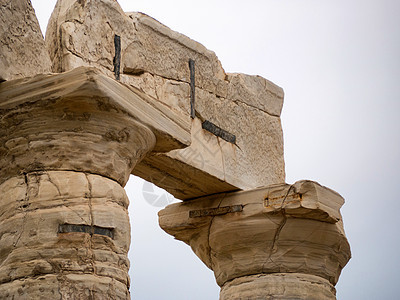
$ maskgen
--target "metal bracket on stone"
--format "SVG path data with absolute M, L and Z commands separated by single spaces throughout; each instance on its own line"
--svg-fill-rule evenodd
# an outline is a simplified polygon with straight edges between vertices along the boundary
M 202 124 L 202 128 L 210 132 L 226 141 L 231 143 L 234 144 L 236 143 L 236 136 L 224 130 L 211 122 L 207 120 L 205 120 Z
M 114 237 L 114 229 L 112 228 L 107 228 L 96 226 L 85 225 L 65 224 L 61 224 L 63 225 L 59 225 L 58 233 L 67 233 L 76 232 L 87 233 L 91 235 L 96 234 L 100 235 L 107 236 L 113 239 Z
M 189 217 L 192 218 L 198 217 L 213 216 L 223 215 L 228 213 L 241 212 L 243 211 L 243 206 L 241 205 L 235 205 L 231 206 L 221 207 L 215 208 L 198 210 L 194 210 L 189 212 Z
M 113 62 L 114 66 L 114 72 L 116 80 L 120 80 L 120 73 L 121 55 L 121 40 L 120 36 L 116 35 L 114 37 L 115 55 Z
M 190 110 L 191 118 L 194 119 L 195 117 L 195 61 L 189 58 L 190 81 Z

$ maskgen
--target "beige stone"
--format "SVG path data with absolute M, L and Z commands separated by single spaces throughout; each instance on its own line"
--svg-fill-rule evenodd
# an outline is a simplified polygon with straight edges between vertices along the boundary
M 312 181 L 299 181 L 292 185 L 275 185 L 253 190 L 219 194 L 168 206 L 159 212 L 160 226 L 168 233 L 191 246 L 196 255 L 214 272 L 217 283 L 222 287 L 228 287 L 220 299 L 238 299 L 233 294 L 243 282 L 236 279 L 258 274 L 295 273 L 317 276 L 325 287 L 321 288 L 320 292 L 332 290 L 337 281 L 341 271 L 350 258 L 350 248 L 344 233 L 342 219 L 339 211 L 344 199 L 335 192 Z M 284 287 L 286 279 L 252 277 L 250 281 L 255 281 L 245 288 L 249 289 L 259 287 L 263 289 L 254 294 L 266 293 L 255 299 L 268 299 L 268 290 L 274 295 L 276 289 Z M 289 295 L 299 289 L 303 291 L 295 299 L 310 299 L 313 289 L 308 287 L 302 288 L 295 287 L 301 282 L 295 282 L 288 292 L 284 299 L 293 299 Z M 276 281 L 277 287 L 262 288 Z M 322 299 L 331 299 L 335 295 L 328 293 Z
M 260 76 L 254 76 L 238 73 L 233 74 L 228 74 L 226 79 L 229 83 L 228 89 L 227 98 L 234 102 L 239 102 L 263 111 L 272 116 L 279 117 L 281 113 L 284 94 L 282 89 L 269 81 Z
M 117 181 L 124 186 L 133 168 L 149 150 L 166 151 L 182 147 L 190 143 L 190 124 L 181 119 L 158 102 L 151 104 L 145 101 L 147 96 L 142 93 L 133 91 L 119 83 L 103 75 L 95 69 L 82 67 L 66 73 L 56 75 L 38 76 L 31 79 L 10 81 L 1 84 L 0 89 L 1 108 L 0 131 L 0 181 L 19 173 L 46 169 L 71 170 L 101 174 Z
M 263 300 L 286 299 L 329 300 L 336 299 L 336 290 L 328 281 L 317 276 L 297 273 L 276 273 L 274 274 L 261 274 L 241 277 L 233 280 L 225 284 L 221 289 L 220 300 L 231 300 L 252 299 Z
M 114 36 L 116 34 L 122 37 L 121 42 L 123 50 L 131 43 L 134 36 L 133 27 L 128 17 L 127 18 L 116 0 L 112 0 L 90 1 L 86 0 L 81 1 L 73 0 L 58 0 L 54 10 L 49 21 L 46 33 L 46 44 L 48 48 L 53 67 L 53 72 L 65 72 L 81 66 L 95 66 L 111 76 L 114 69 L 113 60 L 115 55 Z
M 139 73 L 146 72 L 168 79 L 190 83 L 190 74 L 188 64 L 189 59 L 196 61 L 196 86 L 213 93 L 217 93 L 217 90 L 226 88 L 225 73 L 215 53 L 209 50 L 199 43 L 189 38 L 184 35 L 174 31 L 150 17 L 141 13 L 127 13 L 133 24 L 136 30 L 135 35 L 135 40 L 123 52 L 123 73 L 135 75 Z
M 117 182 L 101 176 L 69 171 L 38 171 L 11 178 L 0 185 L 0 278 L 0 299 L 10 298 L 14 295 L 28 299 L 43 299 L 51 295 L 50 299 L 90 299 L 90 295 L 100 295 L 99 299 L 108 299 L 107 294 L 113 299 L 129 299 L 129 279 L 128 275 L 129 263 L 127 256 L 130 243 L 130 227 L 127 209 L 129 202 L 123 189 Z M 104 228 L 112 232 L 112 237 L 97 233 L 75 232 L 59 232 L 62 224 Z M 88 296 L 81 298 L 80 294 Z M 37 286 L 33 287 L 35 281 Z
M 81 299 L 97 299 L 101 300 L 118 299 L 130 299 L 126 285 L 112 278 L 106 277 L 101 277 L 89 274 L 68 274 L 64 275 L 39 275 L 33 279 L 27 278 L 6 283 L 0 285 L 0 295 L 5 299 L 19 299 L 23 300 L 40 299 L 68 300 Z
M 113 59 L 115 55 L 114 35 L 121 36 L 121 82 L 146 94 L 149 98 L 162 103 L 183 120 L 192 123 L 190 147 L 165 154 L 155 151 L 135 167 L 134 174 L 152 182 L 165 189 L 180 199 L 189 199 L 219 192 L 253 188 L 278 183 L 283 183 L 285 178 L 283 150 L 283 139 L 280 118 L 283 101 L 283 92 L 281 88 L 261 77 L 241 74 L 225 74 L 220 62 L 215 54 L 196 41 L 170 29 L 147 15 L 140 13 L 123 13 L 115 0 L 99 1 L 96 5 L 90 1 L 59 0 L 49 23 L 46 39 L 54 64 L 54 71 L 66 71 L 81 65 L 95 66 L 113 78 Z M 202 124 L 206 119 L 220 128 L 236 136 L 236 144 L 230 143 L 203 129 Z M 190 120 L 190 72 L 188 64 L 189 58 L 195 61 L 195 99 L 196 119 Z
M 344 204 L 344 200 L 341 196 L 331 189 L 325 188 L 312 181 L 299 181 L 292 185 L 282 185 L 270 186 L 268 189 L 268 194 L 264 201 L 266 211 L 270 213 L 280 213 L 284 212 L 287 216 L 303 218 L 309 219 L 313 219 L 334 224 L 342 219 L 340 212 L 340 207 Z
M 0 81 L 9 80 L 45 73 L 51 72 L 51 64 L 42 34 L 33 8 L 30 0 L 2 0 L 0 7 L 0 41 Z

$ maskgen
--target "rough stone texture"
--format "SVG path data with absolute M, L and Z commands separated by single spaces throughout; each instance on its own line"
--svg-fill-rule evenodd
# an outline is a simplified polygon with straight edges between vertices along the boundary
M 0 182 L 14 174 L 42 170 L 73 170 L 99 174 L 114 179 L 124 186 L 134 166 L 152 147 L 156 151 L 168 151 L 190 144 L 190 124 L 183 121 L 172 112 L 168 111 L 157 102 L 152 104 L 146 102 L 146 95 L 134 92 L 121 84 L 103 75 L 95 69 L 82 67 L 67 73 L 45 76 L 38 76 L 31 79 L 5 82 L 0 85 Z
M 179 33 L 174 31 L 150 17 L 141 13 L 128 13 L 127 15 L 131 20 L 135 28 L 135 39 L 133 43 L 129 45 L 123 53 L 123 70 L 125 74 L 136 74 L 146 72 L 168 79 L 189 83 L 190 81 L 190 74 L 188 64 L 189 59 L 193 59 L 196 63 L 196 86 L 213 93 L 222 93 L 227 90 L 227 85 L 225 81 L 225 73 L 215 53 L 207 49 L 199 43 Z
M 286 216 L 317 220 L 334 224 L 342 219 L 340 212 L 341 207 L 344 203 L 344 199 L 338 194 L 332 190 L 327 188 L 323 188 L 313 181 L 299 181 L 290 186 L 286 185 L 279 185 L 268 187 L 268 195 L 264 200 L 265 209 L 269 213 L 280 213 L 284 211 Z
M 130 243 L 130 227 L 127 209 L 129 202 L 124 190 L 118 183 L 102 176 L 69 171 L 40 171 L 10 178 L 0 185 L 0 299 L 7 299 L 49 299 L 129 299 L 129 262 L 127 256 Z M 70 224 L 96 226 L 112 229 L 114 238 L 102 235 L 79 232 L 59 233 L 59 227 L 63 224 Z
M 189 59 L 195 60 L 196 112 L 196 119 L 192 121 L 191 137 L 193 142 L 188 148 L 167 153 L 153 152 L 151 157 L 147 157 L 134 169 L 134 174 L 152 182 L 172 193 L 176 198 L 189 199 L 214 193 L 242 189 L 248 189 L 278 183 L 283 183 L 285 178 L 283 150 L 283 141 L 280 117 L 283 101 L 283 89 L 261 77 L 241 74 L 226 74 L 214 52 L 185 36 L 170 29 L 147 15 L 139 13 L 124 13 L 115 1 L 110 0 L 94 1 L 59 0 L 49 23 L 46 35 L 46 40 L 54 65 L 54 71 L 61 72 L 83 65 L 95 66 L 108 75 L 113 77 L 115 49 L 114 44 L 114 35 L 121 36 L 121 82 L 141 91 L 151 99 L 156 100 L 188 122 L 190 122 L 190 72 L 188 64 Z M 201 123 L 206 120 L 210 121 L 224 130 L 236 136 L 236 144 L 231 144 L 201 128 Z M 193 176 L 200 176 L 200 180 L 193 184 Z
M 0 81 L 9 80 L 45 73 L 51 72 L 51 63 L 39 25 L 33 8 L 30 0 L 0 0 Z
M 317 276 L 295 273 L 277 273 L 273 274 L 263 274 L 250 276 L 246 276 L 235 279 L 225 284 L 221 289 L 220 300 L 231 300 L 246 299 L 263 300 L 286 299 L 328 300 L 336 299 L 336 292 L 334 287 L 328 281 Z
M 133 28 L 131 23 L 115 0 L 109 0 L 93 1 L 85 0 L 81 1 L 73 0 L 58 0 L 48 24 L 46 32 L 46 43 L 49 50 L 54 72 L 63 72 L 71 70 L 80 66 L 95 66 L 101 69 L 108 74 L 113 74 L 114 67 L 113 60 L 115 55 L 114 36 L 116 34 L 122 37 L 121 42 L 122 49 L 126 48 L 127 44 L 131 43 L 134 36 Z
M 220 194 L 180 203 L 170 205 L 159 212 L 159 221 L 162 228 L 177 239 L 189 244 L 198 257 L 214 272 L 217 283 L 222 287 L 229 282 L 238 278 L 260 274 L 285 273 L 297 273 L 317 276 L 325 280 L 324 287 L 329 282 L 332 286 L 336 284 L 341 271 L 350 258 L 350 248 L 344 233 L 342 220 L 339 210 L 343 203 L 343 198 L 335 192 L 312 181 L 299 181 L 292 185 L 285 184 L 272 186 L 249 191 L 244 191 Z M 284 282 L 267 276 L 261 285 L 258 278 L 251 289 L 277 281 L 278 286 L 282 287 Z M 247 299 L 231 295 L 228 291 L 234 292 L 238 281 L 234 281 L 221 299 Z M 306 287 L 296 299 L 310 299 L 312 290 Z M 331 299 L 335 294 L 328 295 L 324 299 Z M 270 287 L 271 292 L 279 287 Z M 294 299 L 289 296 L 280 299 Z M 296 282 L 291 293 L 296 289 Z M 268 299 L 265 294 L 261 299 Z M 306 286 L 312 285 L 309 281 Z
M 3 284 L 0 285 L 0 295 L 6 299 L 19 299 L 23 300 L 42 299 L 67 300 L 84 299 L 97 299 L 101 300 L 118 299 L 123 299 L 130 300 L 126 285 L 112 278 L 88 274 L 66 274 L 64 275 L 39 275 L 32 279 L 26 278 Z

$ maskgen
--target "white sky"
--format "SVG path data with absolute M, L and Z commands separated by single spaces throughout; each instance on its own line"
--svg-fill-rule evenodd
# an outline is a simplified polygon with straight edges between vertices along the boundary
M 157 19 L 171 28 L 199 41 L 218 55 L 226 71 L 261 75 L 284 88 L 285 100 L 282 118 L 284 133 L 287 182 L 292 183 L 301 179 L 312 179 L 335 190 L 345 197 L 346 203 L 342 210 L 347 235 L 352 248 L 353 257 L 342 273 L 337 289 L 339 300 L 377 299 L 398 299 L 399 255 L 400 202 L 397 195 L 400 161 L 400 98 L 400 0 L 311 1 L 273 0 L 222 1 L 210 0 L 194 1 L 166 0 L 147 0 L 125 1 L 119 0 L 124 11 L 141 11 Z M 192 252 L 189 247 L 171 238 L 158 227 L 157 208 L 150 205 L 143 199 L 142 182 L 132 177 L 126 188 L 131 203 L 130 212 L 132 226 L 131 265 L 131 292 L 134 299 L 156 299 L 191 300 L 218 299 L 219 289 L 212 274 Z M 47 21 L 55 4 L 55 0 L 32 0 L 44 34 Z

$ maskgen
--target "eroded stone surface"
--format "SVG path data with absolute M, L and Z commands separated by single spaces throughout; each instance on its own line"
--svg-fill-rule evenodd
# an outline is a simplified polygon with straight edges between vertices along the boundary
M 106 277 L 101 277 L 89 274 L 67 274 L 65 275 L 40 275 L 33 279 L 28 278 L 6 283 L 0 285 L 0 295 L 6 299 L 55 299 L 59 300 L 88 299 L 97 299 L 101 300 L 118 299 L 131 299 L 127 292 L 126 285 L 112 278 Z
M 69 72 L 55 75 L 39 76 L 30 79 L 5 82 L 0 85 L 0 181 L 19 173 L 41 170 L 73 170 L 99 174 L 114 179 L 124 186 L 133 168 L 144 156 L 149 151 L 168 151 L 190 144 L 190 125 L 157 102 L 151 104 L 146 101 L 146 95 L 131 90 L 119 83 L 105 76 L 95 69 L 82 67 Z
M 225 284 L 221 289 L 220 300 L 258 299 L 263 300 L 285 299 L 289 300 L 293 299 L 312 300 L 334 300 L 336 293 L 335 288 L 328 281 L 317 276 L 295 273 L 278 273 L 274 274 L 262 274 L 250 276 L 246 276 L 235 279 Z
M 51 64 L 40 27 L 30 0 L 1 0 L 0 6 L 0 81 L 32 76 L 37 74 L 48 73 L 51 71 Z
M 329 188 L 323 187 L 317 183 L 312 181 L 299 181 L 292 185 L 282 185 L 270 186 L 268 189 L 268 194 L 263 201 L 267 212 L 276 213 L 280 213 L 284 212 L 287 216 L 312 219 L 330 223 L 335 223 L 341 220 L 340 209 L 344 203 L 344 199 L 337 193 Z
M 190 83 L 190 74 L 188 64 L 189 59 L 193 59 L 196 63 L 196 86 L 205 90 L 215 93 L 219 90 L 225 90 L 227 86 L 225 80 L 225 73 L 215 53 L 207 49 L 199 43 L 179 33 L 174 31 L 150 17 L 141 13 L 127 13 L 136 30 L 134 42 L 127 47 L 123 54 L 123 70 L 125 74 L 134 74 L 146 72 L 165 78 Z
M 289 273 L 299 273 L 317 276 L 335 285 L 342 269 L 350 258 L 350 248 L 344 233 L 342 220 L 339 211 L 344 199 L 332 190 L 310 181 L 300 181 L 292 185 L 275 185 L 254 190 L 226 193 L 170 205 L 159 212 L 160 226 L 168 233 L 191 246 L 198 257 L 214 272 L 217 283 L 221 286 L 235 279 L 256 274 Z
M 168 109 L 187 122 L 192 122 L 192 144 L 187 149 L 174 151 L 169 153 L 154 153 L 135 168 L 134 174 L 152 182 L 167 190 L 179 199 L 188 199 L 218 192 L 247 189 L 284 182 L 285 177 L 283 151 L 283 141 L 280 117 L 283 101 L 283 90 L 262 77 L 239 74 L 226 74 L 214 52 L 185 36 L 170 29 L 147 15 L 140 13 L 123 13 L 116 2 L 109 0 L 97 1 L 96 5 L 91 1 L 59 0 L 48 27 L 46 39 L 56 71 L 66 71 L 81 65 L 95 66 L 110 76 L 114 78 L 115 34 L 121 37 L 121 82 L 141 91 L 151 99 L 164 104 Z M 236 136 L 236 143 L 232 144 L 203 129 L 201 125 L 205 120 L 209 121 L 229 133 Z M 195 100 L 196 120 L 190 121 L 190 72 L 188 64 L 189 59 L 195 60 Z M 194 174 L 201 176 L 198 184 L 192 184 Z M 174 167 L 179 165 L 179 171 Z M 169 178 L 165 179 L 167 173 Z
M 123 188 L 113 180 L 96 175 L 67 171 L 42 171 L 28 173 L 24 175 L 11 178 L 0 185 L 0 298 L 6 299 L 15 295 L 29 299 L 44 299 L 51 295 L 50 299 L 90 299 L 96 295 L 101 299 L 129 299 L 129 262 L 127 256 L 130 244 L 130 227 L 127 209 L 129 202 Z M 105 235 L 80 232 L 71 232 L 61 233 L 59 227 L 64 224 L 106 228 L 113 231 L 113 238 Z
M 89 0 L 80 1 L 74 0 L 59 0 L 56 4 L 55 8 L 49 21 L 46 33 L 46 43 L 49 50 L 54 72 L 63 72 L 71 70 L 80 66 L 95 66 L 101 69 L 109 75 L 113 74 L 114 67 L 113 62 L 115 54 L 114 38 L 115 34 L 122 36 L 121 42 L 123 50 L 131 43 L 134 36 L 133 27 L 128 17 L 127 18 L 116 0 L 89 1 Z

